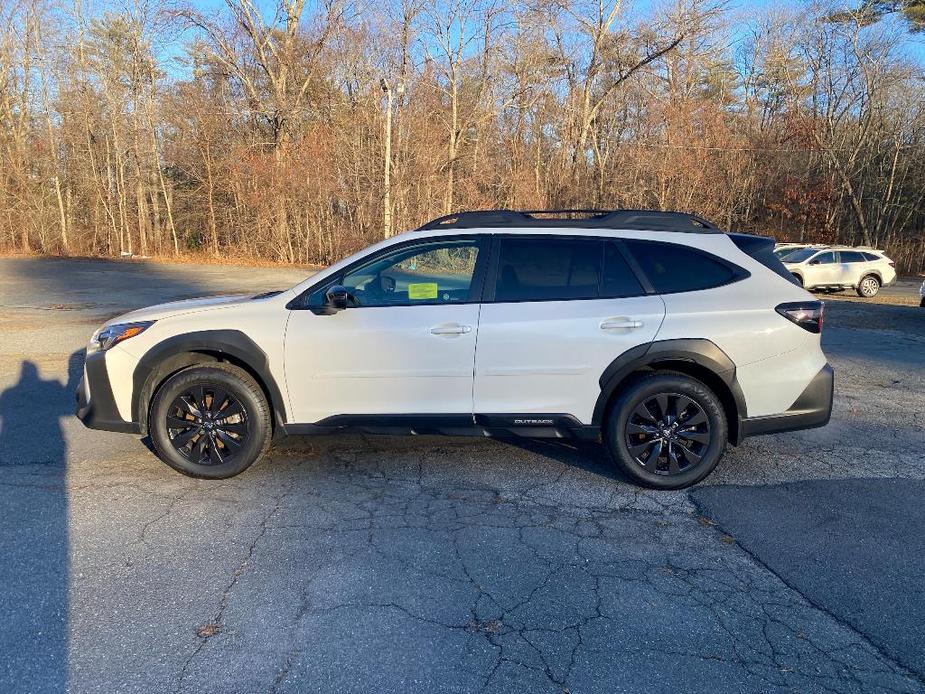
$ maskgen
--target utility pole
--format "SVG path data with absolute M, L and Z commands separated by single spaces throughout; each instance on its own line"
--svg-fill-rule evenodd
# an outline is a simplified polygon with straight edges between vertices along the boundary
M 381 77 L 380 86 L 386 97 L 386 108 L 384 150 L 383 175 L 383 232 L 384 238 L 389 238 L 393 232 L 391 192 L 391 167 L 393 92 L 389 81 Z M 400 97 L 404 92 L 404 84 L 400 81 L 395 89 Z

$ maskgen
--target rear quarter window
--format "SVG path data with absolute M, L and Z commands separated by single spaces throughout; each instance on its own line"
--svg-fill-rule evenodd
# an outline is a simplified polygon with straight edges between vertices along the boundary
M 626 240 L 625 245 L 651 283 L 656 292 L 661 294 L 703 290 L 728 284 L 746 276 L 746 271 L 697 250 L 669 243 Z

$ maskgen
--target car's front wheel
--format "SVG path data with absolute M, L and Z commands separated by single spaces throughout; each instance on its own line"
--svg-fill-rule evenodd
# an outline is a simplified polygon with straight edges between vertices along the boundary
M 866 298 L 870 298 L 876 295 L 879 291 L 881 284 L 877 277 L 873 275 L 868 275 L 863 278 L 858 285 L 856 291 L 859 296 Z
M 264 455 L 271 440 L 270 410 L 261 388 L 246 371 L 225 362 L 187 368 L 171 376 L 158 390 L 149 412 L 149 435 L 159 458 L 178 471 L 192 477 L 220 479 L 238 475 Z
M 633 382 L 617 397 L 605 426 L 604 442 L 613 460 L 633 480 L 647 486 L 660 489 L 676 489 L 690 486 L 704 479 L 716 466 L 726 447 L 728 432 L 726 417 L 721 403 L 715 393 L 700 381 L 677 372 L 661 372 L 645 376 Z

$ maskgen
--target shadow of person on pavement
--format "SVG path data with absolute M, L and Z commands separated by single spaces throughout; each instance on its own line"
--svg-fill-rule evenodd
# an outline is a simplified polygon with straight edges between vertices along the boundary
M 65 385 L 56 379 L 42 379 L 34 362 L 26 360 L 21 363 L 19 380 L 16 384 L 0 393 L 0 466 L 45 464 L 64 466 L 65 445 L 60 418 L 74 414 L 74 391 L 79 380 L 83 362 L 83 349 L 69 356 L 68 381 Z
M 69 356 L 67 384 L 55 379 L 43 379 L 36 364 L 29 360 L 22 361 L 17 382 L 0 393 L 0 507 L 4 512 L 4 521 L 0 526 L 0 587 L 0 610 L 4 624 L 0 632 L 0 691 L 65 691 L 68 679 L 69 543 L 67 490 L 66 485 L 67 444 L 61 418 L 72 416 L 74 408 L 74 391 L 82 371 L 84 352 L 80 350 Z

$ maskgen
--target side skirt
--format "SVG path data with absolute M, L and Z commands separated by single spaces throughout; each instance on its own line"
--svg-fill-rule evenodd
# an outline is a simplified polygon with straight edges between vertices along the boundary
M 592 440 L 600 439 L 600 427 L 585 425 L 571 415 L 530 413 L 526 414 L 455 414 L 430 415 L 422 414 L 358 415 L 337 415 L 309 424 L 290 423 L 283 425 L 284 434 L 294 436 L 327 435 L 339 433 L 359 433 L 387 435 L 428 435 L 471 436 L 501 438 L 550 438 Z

